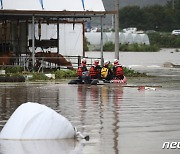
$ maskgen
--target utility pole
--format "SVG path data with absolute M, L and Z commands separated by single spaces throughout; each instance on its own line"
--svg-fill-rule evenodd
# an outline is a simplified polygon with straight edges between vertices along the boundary
M 100 44 L 101 48 L 101 66 L 105 65 L 104 64 L 103 50 L 103 18 L 102 15 L 100 21 L 101 19 L 101 40 Z
M 119 0 L 115 0 L 115 12 L 116 10 L 115 19 L 115 59 L 118 59 L 119 61 Z

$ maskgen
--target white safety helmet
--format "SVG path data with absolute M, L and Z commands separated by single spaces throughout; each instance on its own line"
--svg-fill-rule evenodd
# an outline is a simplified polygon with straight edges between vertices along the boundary
M 118 65 L 119 64 L 119 60 L 118 59 L 114 59 L 114 65 Z
M 94 60 L 94 65 L 98 65 L 99 64 L 99 60 L 97 59 Z
M 81 62 L 82 64 L 86 64 L 86 59 L 84 57 Z
M 106 66 L 110 64 L 110 61 L 106 60 L 105 59 L 104 64 Z

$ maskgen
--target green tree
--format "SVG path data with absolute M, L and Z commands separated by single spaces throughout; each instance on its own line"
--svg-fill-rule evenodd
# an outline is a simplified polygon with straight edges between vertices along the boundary
M 169 32 L 175 29 L 179 29 L 180 21 L 180 0 L 174 0 L 174 9 L 172 6 L 172 1 L 168 1 L 168 3 L 164 6 L 157 5 L 149 6 L 142 8 L 141 8 L 137 6 L 131 6 L 125 7 L 120 10 L 119 11 L 120 16 L 119 21 L 120 19 L 120 29 L 126 28 L 129 27 L 137 27 L 140 31 L 140 29 L 144 30 L 148 30 L 165 31 L 169 31 Z
M 164 10 L 162 6 L 156 5 L 152 6 L 151 6 L 143 8 L 144 11 L 146 15 L 146 29 L 153 29 L 159 31 L 161 31 L 163 29 L 166 18 L 166 15 Z
M 120 19 L 119 24 L 120 22 L 120 28 L 124 29 L 122 28 L 133 27 L 137 27 L 139 29 L 144 29 L 144 25 L 146 20 L 145 19 L 145 15 L 143 11 L 142 11 L 140 7 L 136 6 L 128 6 L 126 7 L 125 7 L 121 10 L 119 12 Z

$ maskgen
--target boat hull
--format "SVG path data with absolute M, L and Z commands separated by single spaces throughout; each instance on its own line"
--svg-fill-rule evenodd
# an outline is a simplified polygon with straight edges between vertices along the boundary
M 120 79 L 106 80 L 92 79 L 88 82 L 84 82 L 83 80 L 75 79 L 70 81 L 68 84 L 89 84 L 94 85 L 98 85 L 102 84 L 100 85 L 105 84 L 127 84 L 127 79 L 124 75 L 124 79 L 120 80 Z

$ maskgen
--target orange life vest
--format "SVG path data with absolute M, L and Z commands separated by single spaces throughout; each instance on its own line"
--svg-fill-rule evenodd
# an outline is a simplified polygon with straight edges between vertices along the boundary
M 123 69 L 122 66 L 116 66 L 116 73 L 115 71 L 116 74 L 114 75 L 118 77 L 124 75 Z
M 82 76 L 82 67 L 78 67 L 77 74 L 78 76 Z
M 96 71 L 94 66 L 90 66 L 92 67 L 89 69 L 90 75 L 92 77 L 96 76 L 97 75 L 97 71 Z

